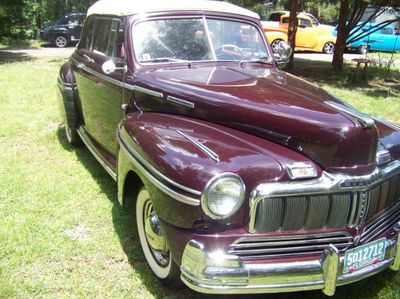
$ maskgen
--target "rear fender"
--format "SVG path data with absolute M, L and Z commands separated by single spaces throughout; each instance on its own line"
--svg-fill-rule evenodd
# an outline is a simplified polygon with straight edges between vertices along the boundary
M 248 200 L 250 193 L 258 184 L 268 182 L 289 179 L 282 165 L 296 161 L 309 161 L 302 156 L 281 146 L 242 132 L 211 123 L 185 117 L 156 113 L 137 113 L 128 114 L 121 124 L 117 133 L 121 150 L 118 169 L 120 199 L 124 198 L 123 193 L 125 181 L 124 177 L 129 171 L 125 165 L 119 165 L 125 160 L 124 164 L 129 160 L 131 170 L 138 174 L 150 192 L 156 212 L 163 221 L 178 227 L 184 228 L 221 226 L 240 227 L 248 219 Z M 239 175 L 244 181 L 246 188 L 245 201 L 239 211 L 225 221 L 214 221 L 204 213 L 200 205 L 200 199 L 202 191 L 211 178 L 223 172 L 230 172 Z
M 77 129 L 83 122 L 81 115 L 81 108 L 74 76 L 70 63 L 67 62 L 61 67 L 57 83 L 59 91 L 57 95 L 59 111 L 64 123 L 68 125 L 71 129 Z

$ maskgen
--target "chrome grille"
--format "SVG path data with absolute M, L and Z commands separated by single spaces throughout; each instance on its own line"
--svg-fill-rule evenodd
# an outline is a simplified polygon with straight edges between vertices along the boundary
M 362 233 L 360 240 L 361 243 L 365 243 L 370 241 L 378 237 L 385 232 L 389 231 L 394 228 L 394 227 L 400 220 L 400 201 L 392 208 L 386 212 L 379 216 L 370 223 L 366 225 Z
M 320 254 L 331 244 L 333 245 L 341 251 L 345 250 L 353 245 L 353 239 L 350 235 L 343 233 L 325 233 L 327 234 L 304 235 L 298 236 L 294 236 L 259 237 L 247 237 L 239 239 L 228 248 L 228 253 L 249 259 L 260 258 L 267 258 L 276 256 L 283 257 L 281 256 L 301 255 Z
M 398 174 L 379 183 L 375 183 L 369 189 L 365 188 L 360 191 L 337 192 L 330 194 L 306 194 L 308 195 L 270 197 L 262 198 L 255 207 L 253 218 L 254 228 L 251 232 L 261 232 L 284 231 L 306 229 L 316 229 L 325 227 L 334 228 L 338 228 L 344 226 L 357 226 L 371 219 L 386 207 L 393 205 L 400 197 L 400 175 Z

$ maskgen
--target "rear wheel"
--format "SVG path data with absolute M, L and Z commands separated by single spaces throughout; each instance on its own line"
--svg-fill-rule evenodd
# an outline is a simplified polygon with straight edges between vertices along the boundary
M 67 38 L 66 37 L 61 35 L 62 36 L 56 36 L 55 40 L 54 41 L 55 45 L 60 48 L 63 48 L 67 46 L 68 42 Z
M 334 43 L 330 42 L 329 42 L 325 43 L 325 44 L 323 48 L 323 52 L 326 54 L 332 54 L 334 51 L 335 46 Z
M 283 40 L 281 39 L 278 39 L 274 40 L 271 44 L 271 46 L 273 53 L 278 53 L 278 51 L 280 44 Z
M 81 141 L 80 137 L 75 129 L 71 129 L 68 125 L 67 122 L 65 125 L 64 123 L 65 132 L 68 143 L 72 146 L 80 146 L 82 143 L 82 139 Z
M 178 282 L 179 272 L 180 272 L 178 267 L 172 259 L 170 251 L 163 232 L 157 215 L 153 207 L 152 201 L 146 188 L 142 187 L 139 191 L 136 202 L 136 216 L 137 228 L 142 249 L 148 264 L 156 276 L 165 284 L 172 284 Z

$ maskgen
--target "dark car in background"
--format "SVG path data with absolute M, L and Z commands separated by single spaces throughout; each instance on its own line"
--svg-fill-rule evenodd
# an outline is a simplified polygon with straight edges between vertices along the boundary
M 60 48 L 62 48 L 66 46 L 72 42 L 78 42 L 80 38 L 81 33 L 86 14 L 82 13 L 71 13 L 67 14 L 56 22 L 48 25 L 40 29 L 40 39 L 50 42 Z

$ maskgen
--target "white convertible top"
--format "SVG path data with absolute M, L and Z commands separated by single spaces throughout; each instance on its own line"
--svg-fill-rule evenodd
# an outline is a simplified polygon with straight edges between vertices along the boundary
M 88 9 L 87 15 L 95 14 L 106 15 L 116 15 L 120 16 L 154 12 L 171 11 L 194 11 L 223 12 L 235 14 L 259 19 L 259 15 L 251 11 L 229 3 L 221 1 L 199 0 L 99 0 Z

